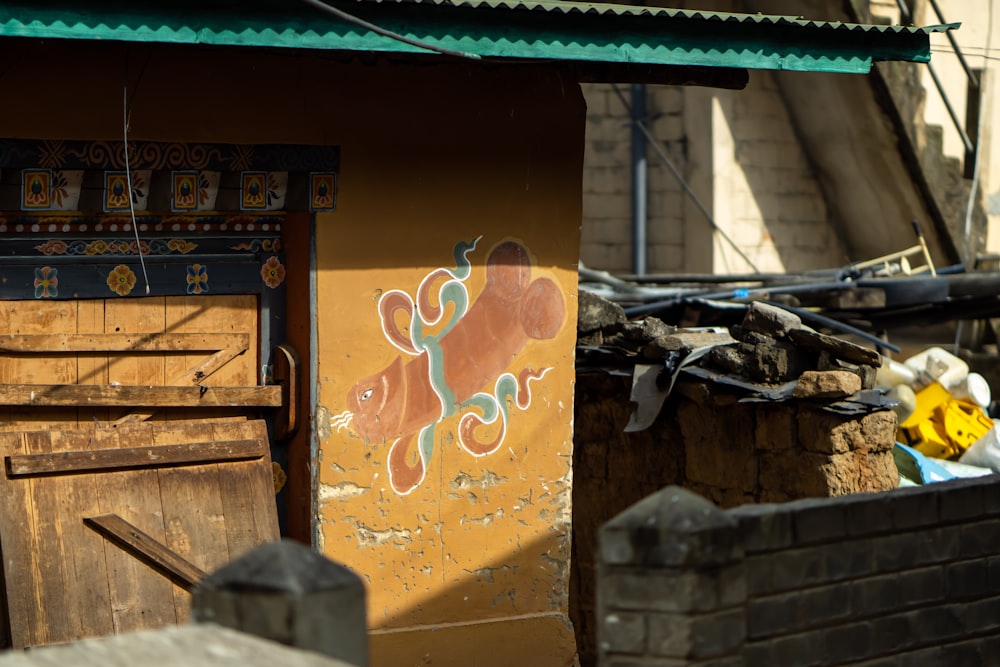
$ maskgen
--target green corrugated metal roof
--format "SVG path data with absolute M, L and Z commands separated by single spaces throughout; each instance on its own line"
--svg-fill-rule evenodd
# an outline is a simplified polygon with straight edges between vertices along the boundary
M 506 59 L 796 70 L 866 73 L 874 60 L 903 60 L 926 62 L 930 57 L 928 33 L 954 28 L 957 24 L 923 28 L 863 25 L 804 20 L 797 17 L 737 14 L 635 6 L 538 0 L 363 0 L 337 3 L 340 8 L 384 28 L 435 47 L 474 54 L 487 59 Z M 427 53 L 420 48 L 384 36 L 291 0 L 200 0 L 162 0 L 90 2 L 86 4 L 70 1 L 40 3 L 23 0 L 0 5 L 0 36 L 150 42 L 395 53 Z

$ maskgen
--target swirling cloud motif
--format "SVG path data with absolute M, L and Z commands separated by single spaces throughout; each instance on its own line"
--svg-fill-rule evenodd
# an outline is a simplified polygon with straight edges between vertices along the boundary
M 457 244 L 454 249 L 455 268 L 437 268 L 426 275 L 418 287 L 415 299 L 403 290 L 389 290 L 381 296 L 378 307 L 382 331 L 387 341 L 404 353 L 382 371 L 357 382 L 347 395 L 348 410 L 331 420 L 331 427 L 348 428 L 367 440 L 390 443 L 388 462 L 390 484 L 395 492 L 406 496 L 423 482 L 435 445 L 436 427 L 443 419 L 463 412 L 459 422 L 459 442 L 464 450 L 477 457 L 497 451 L 507 434 L 509 398 L 522 410 L 531 405 L 530 382 L 541 379 L 549 369 L 523 369 L 517 376 L 505 371 L 529 341 L 553 339 L 565 321 L 565 304 L 560 288 L 547 277 L 532 278 L 532 265 L 526 247 L 510 240 L 492 248 L 486 263 L 486 285 L 472 304 L 465 283 L 472 271 L 468 255 L 474 251 L 481 237 Z M 500 421 L 491 440 L 479 441 L 477 430 Z M 492 385 L 492 393 L 482 390 Z

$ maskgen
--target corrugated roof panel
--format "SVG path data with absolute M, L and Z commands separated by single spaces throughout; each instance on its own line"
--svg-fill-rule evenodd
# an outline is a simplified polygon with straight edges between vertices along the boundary
M 648 7 L 541 0 L 359 0 L 347 9 L 380 27 L 433 46 L 488 58 L 656 65 L 678 65 L 864 73 L 875 60 L 927 61 L 930 56 L 928 33 L 950 29 L 955 25 L 921 28 L 808 21 L 797 17 L 737 14 Z M 200 0 L 145 0 L 141 3 L 112 0 L 83 4 L 71 1 L 37 3 L 26 0 L 13 0 L 0 4 L 0 36 L 108 40 L 397 53 L 427 53 L 418 47 L 387 37 L 302 4 L 291 4 L 284 0 Z

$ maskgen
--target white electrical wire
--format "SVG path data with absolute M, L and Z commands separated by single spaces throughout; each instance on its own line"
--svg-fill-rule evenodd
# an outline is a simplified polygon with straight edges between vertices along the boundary
M 138 254 L 145 284 L 145 291 L 146 295 L 150 295 L 150 286 L 146 267 L 142 250 L 138 227 L 136 221 L 134 205 L 132 195 L 132 184 L 130 164 L 129 160 L 128 135 L 128 105 L 127 84 L 123 83 L 123 135 L 124 155 L 127 184 L 127 193 L 132 224 L 136 242 L 136 250 Z

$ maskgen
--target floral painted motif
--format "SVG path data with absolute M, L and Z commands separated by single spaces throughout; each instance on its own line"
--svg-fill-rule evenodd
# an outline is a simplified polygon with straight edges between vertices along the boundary
M 188 265 L 186 278 L 188 294 L 201 294 L 209 291 L 207 266 L 200 264 Z
M 270 256 L 261 268 L 261 275 L 266 285 L 271 288 L 277 288 L 284 280 L 286 272 L 284 267 L 279 260 L 277 256 Z
M 35 246 L 35 249 L 46 255 L 61 255 L 66 254 L 68 247 L 65 242 L 58 240 L 50 240 L 42 244 Z
M 272 471 L 274 491 L 275 494 L 279 493 L 284 486 L 287 480 L 287 475 L 278 462 L 272 462 Z
M 47 266 L 34 269 L 35 277 L 34 282 L 35 294 L 35 298 L 53 298 L 59 295 L 57 289 L 58 284 L 57 269 Z
M 102 240 L 96 240 L 87 244 L 84 251 L 84 255 L 101 255 L 107 253 L 108 249 L 108 243 Z
M 181 254 L 186 254 L 198 248 L 198 245 L 189 241 L 182 239 L 172 239 L 166 243 L 169 250 L 178 252 Z
M 126 296 L 132 291 L 136 283 L 136 275 L 127 265 L 121 264 L 115 267 L 109 274 L 106 282 L 111 291 L 121 296 Z

